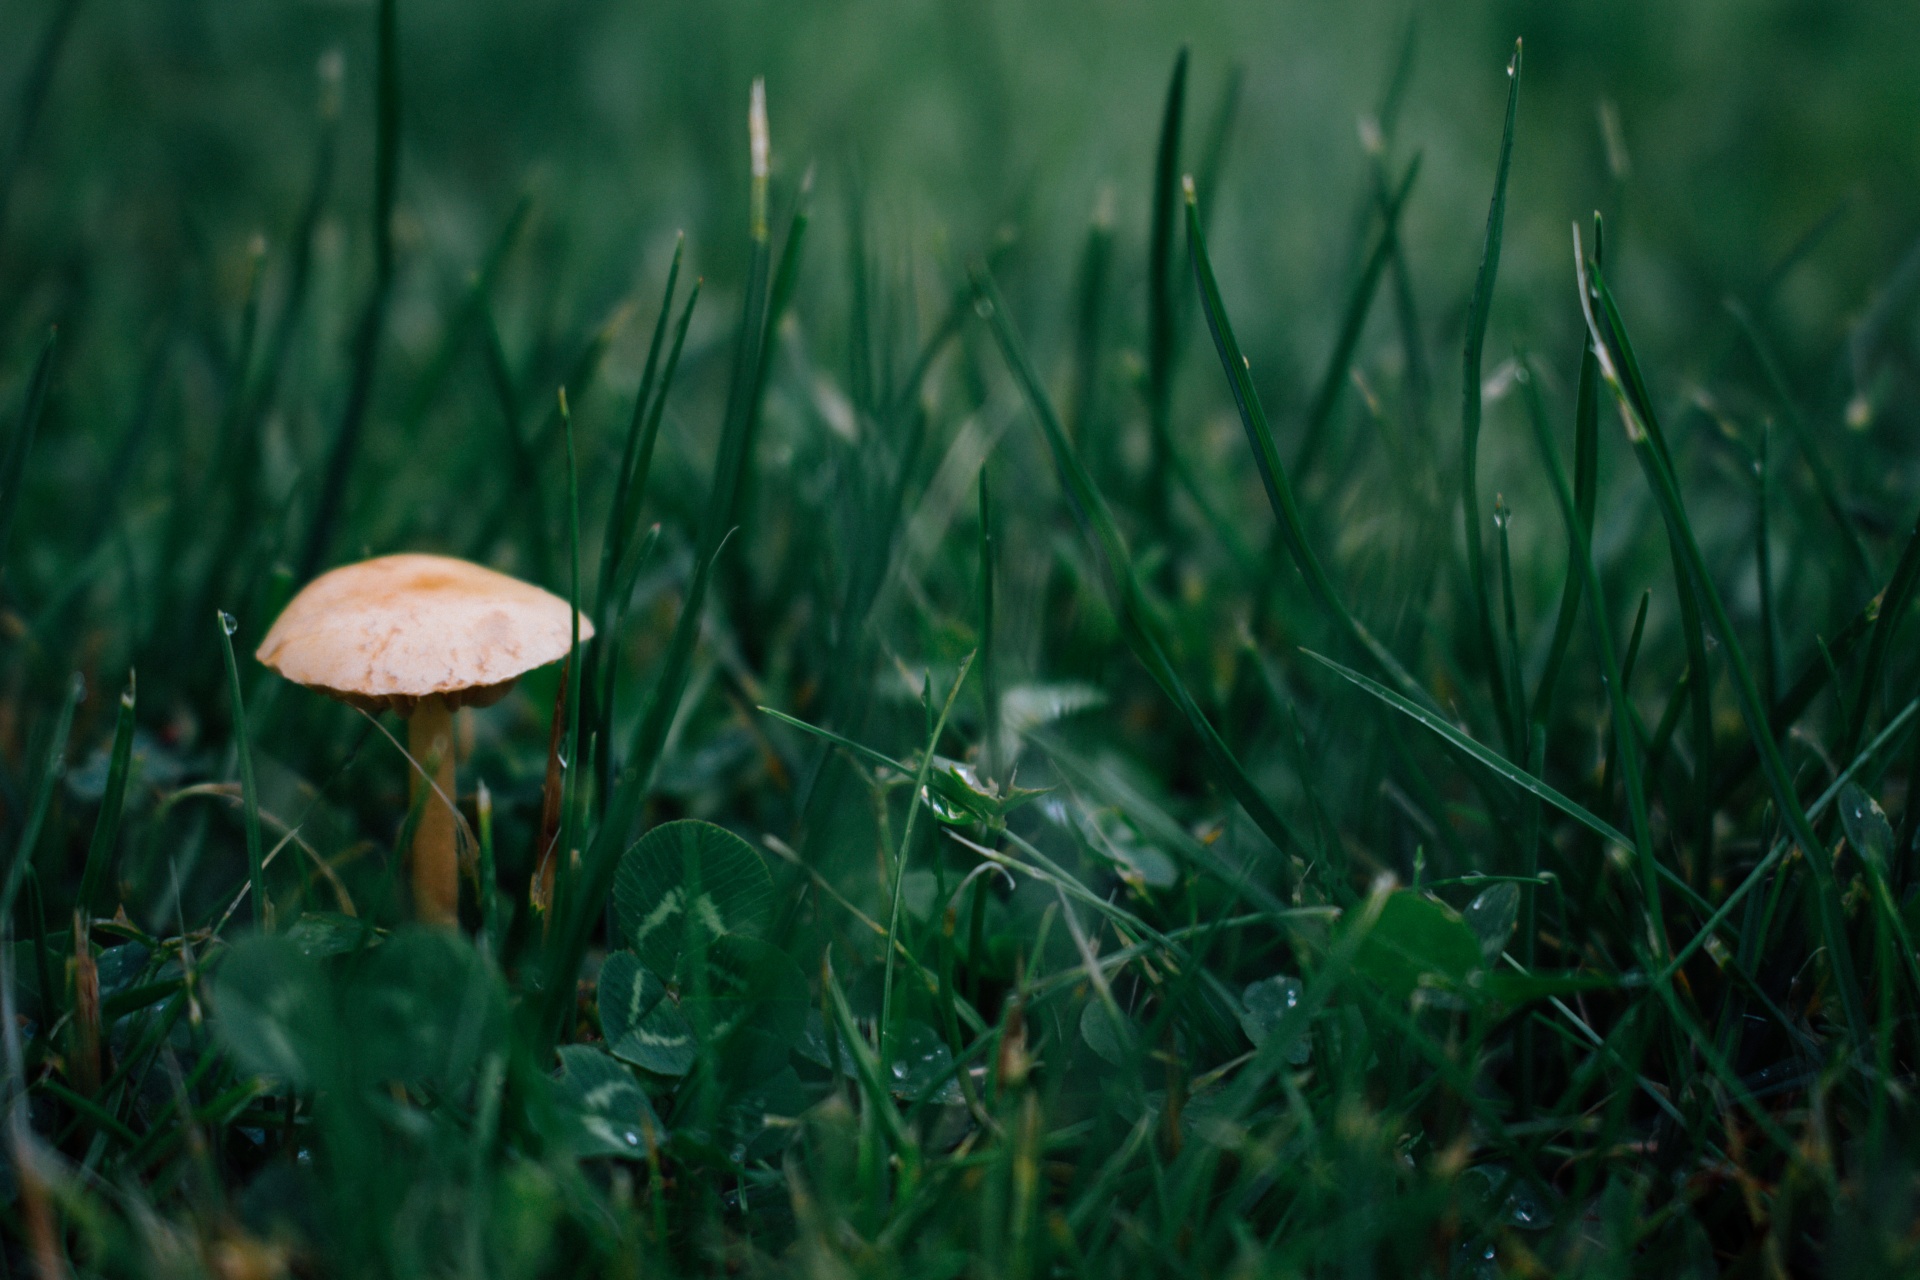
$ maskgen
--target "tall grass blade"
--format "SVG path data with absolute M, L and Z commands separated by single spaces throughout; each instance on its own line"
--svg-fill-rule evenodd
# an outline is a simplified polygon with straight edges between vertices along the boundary
M 982 464 L 978 481 L 980 631 L 978 649 L 982 675 L 984 735 L 982 749 L 984 776 L 991 785 L 998 782 L 1001 741 L 1000 688 L 995 653 L 996 603 L 996 544 L 988 465 Z
M 102 909 L 101 890 L 114 876 L 123 807 L 131 766 L 137 687 L 134 673 L 130 670 L 127 687 L 121 695 L 106 784 L 84 867 L 77 903 L 84 913 L 96 913 Z
M 1247 361 L 1241 351 L 1218 291 L 1199 220 L 1195 195 L 1191 186 L 1187 188 L 1187 223 L 1192 263 L 1205 315 L 1283 541 L 1318 604 L 1335 628 L 1409 696 L 1437 711 L 1430 698 L 1393 655 L 1348 612 L 1310 544 L 1286 468 L 1281 461 Z
M 1380 210 L 1380 224 L 1363 268 L 1348 293 L 1336 339 L 1308 409 L 1301 446 L 1292 467 L 1295 475 L 1309 474 L 1322 449 L 1337 405 L 1351 378 L 1353 359 L 1383 276 L 1398 250 L 1400 217 L 1420 171 L 1421 157 L 1416 153 L 1397 186 L 1388 194 Z
M 216 620 L 219 628 L 232 717 L 233 747 L 240 776 L 252 914 L 255 927 L 264 931 L 272 929 L 271 915 L 264 884 L 264 852 L 259 820 L 258 797 L 248 724 L 237 663 L 234 656 L 232 638 L 238 626 L 236 618 L 222 611 L 216 611 Z
M 1573 502 L 1575 514 L 1590 543 L 1597 501 L 1598 457 L 1598 370 L 1590 342 L 1583 341 L 1575 399 Z M 1578 550 L 1569 539 L 1567 564 L 1558 613 L 1547 659 L 1535 692 L 1531 719 L 1535 725 L 1545 726 L 1550 719 L 1555 691 L 1576 624 L 1585 581 L 1577 561 Z M 1525 364 L 1527 376 L 1521 384 L 1528 411 L 1534 418 L 1535 431 L 1539 433 L 1546 420 L 1537 371 Z M 1595 218 L 1596 258 L 1602 242 L 1601 223 Z
M 1604 326 L 1595 308 L 1605 309 L 1604 279 L 1580 251 L 1576 225 L 1575 243 L 1582 309 L 1599 356 L 1601 372 L 1619 410 L 1628 439 L 1640 461 L 1685 568 L 1705 608 L 1729 669 L 1743 720 L 1759 752 L 1761 767 L 1776 805 L 1793 840 L 1800 845 L 1815 879 L 1817 917 L 1852 1042 L 1866 1045 L 1869 1033 L 1863 998 L 1834 873 L 1824 845 L 1815 834 L 1769 727 L 1768 716 L 1736 633 L 1706 567 L 1668 458 L 1659 443 L 1651 407 L 1637 376 L 1630 383 L 1622 370 L 1635 370 L 1630 342 L 1609 313 Z
M 1481 656 L 1487 665 L 1496 714 L 1511 758 L 1523 759 L 1522 709 L 1513 705 L 1497 640 L 1484 562 L 1481 510 L 1478 494 L 1478 448 L 1482 416 L 1482 359 L 1502 246 L 1506 200 L 1511 164 L 1522 67 L 1522 45 L 1517 40 L 1507 71 L 1510 81 L 1494 186 L 1479 267 L 1468 311 L 1463 357 L 1462 412 L 1462 504 L 1469 583 L 1479 630 Z
M 637 505 L 644 496 L 645 470 L 650 466 L 652 439 L 643 437 L 663 347 L 670 322 L 685 245 L 684 232 L 677 237 L 658 314 L 649 345 L 615 481 L 602 548 L 596 604 L 601 623 L 607 618 L 610 594 L 628 534 L 627 512 L 630 499 Z M 636 471 L 640 482 L 640 492 L 635 494 Z
M 564 385 L 556 394 L 565 437 L 568 499 L 570 643 L 565 676 L 567 753 L 563 765 L 565 772 L 560 840 L 554 852 L 563 867 L 569 864 L 578 839 L 579 791 L 584 765 L 581 754 L 583 731 L 580 712 L 584 667 L 582 660 L 580 626 L 582 603 L 580 576 L 580 510 L 578 465 L 573 422 Z
M 1151 456 L 1147 490 L 1148 519 L 1156 529 L 1165 530 L 1172 453 L 1171 414 L 1176 325 L 1173 281 L 1180 152 L 1189 52 L 1184 45 L 1177 55 L 1164 104 L 1154 170 L 1148 252 L 1147 383 Z
M 595 724 L 601 746 L 597 756 L 601 771 L 597 802 L 603 812 L 613 787 L 612 733 L 618 676 L 619 637 L 633 586 L 659 534 L 658 524 L 633 547 L 667 398 L 673 385 L 686 337 L 703 282 L 696 277 L 683 306 L 652 403 L 639 430 L 630 461 L 623 457 L 623 474 L 627 479 L 627 493 L 616 517 L 609 516 L 606 556 L 612 558 L 611 574 L 599 594 L 602 662 L 598 689 L 599 703 Z M 635 400 L 638 415 L 643 397 Z
M 1601 662 L 1601 673 L 1608 697 L 1610 717 L 1609 768 L 1616 759 L 1623 777 L 1633 838 L 1632 844 L 1646 916 L 1647 940 L 1656 960 L 1671 954 L 1659 887 L 1664 868 L 1658 864 L 1654 849 L 1636 715 L 1629 700 L 1626 672 L 1614 645 L 1604 593 L 1591 542 L 1547 424 L 1540 415 L 1529 415 L 1537 445 L 1569 539 L 1575 548 L 1584 583 L 1593 640 Z M 1643 596 L 1629 648 L 1629 658 L 1636 657 L 1649 599 Z M 1603 782 L 1602 804 L 1611 803 L 1611 780 Z

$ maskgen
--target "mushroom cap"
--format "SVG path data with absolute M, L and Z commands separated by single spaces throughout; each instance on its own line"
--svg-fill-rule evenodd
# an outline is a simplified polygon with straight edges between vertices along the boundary
M 455 705 L 486 705 L 504 695 L 518 675 L 565 657 L 571 649 L 572 614 L 566 601 L 527 583 L 464 560 L 428 554 L 397 554 L 337 568 L 313 580 L 290 601 L 263 639 L 255 657 L 284 677 L 373 711 L 390 707 L 408 715 L 420 698 L 441 694 Z M 578 629 L 583 642 L 594 634 L 590 620 L 581 615 Z

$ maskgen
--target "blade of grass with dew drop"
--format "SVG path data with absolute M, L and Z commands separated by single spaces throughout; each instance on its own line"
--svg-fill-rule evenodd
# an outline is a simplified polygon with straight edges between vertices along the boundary
M 216 611 L 232 717 L 233 746 L 240 776 L 253 919 L 256 929 L 271 931 L 270 905 L 265 894 L 263 853 L 256 785 L 250 739 L 238 668 L 233 649 L 232 638 L 238 625 L 233 616 L 222 611 Z
M 1151 455 L 1147 480 L 1148 523 L 1165 536 L 1172 443 L 1171 413 L 1176 324 L 1173 303 L 1174 244 L 1179 176 L 1179 158 L 1190 51 L 1184 45 L 1177 54 L 1164 103 L 1153 178 L 1148 256 L 1147 385 Z
M 1203 310 L 1283 540 L 1314 597 L 1339 632 L 1411 696 L 1439 710 L 1399 661 L 1348 612 L 1309 542 L 1287 471 L 1279 458 L 1260 398 L 1220 297 L 1197 212 L 1197 199 L 1190 184 L 1187 188 L 1187 219 L 1190 251 Z
M 1509 88 L 1493 192 L 1481 257 L 1468 312 L 1463 353 L 1461 490 L 1468 578 L 1478 627 L 1481 655 L 1488 668 L 1495 709 L 1511 758 L 1522 758 L 1521 708 L 1513 705 L 1504 662 L 1499 651 L 1486 576 L 1478 485 L 1478 449 L 1482 415 L 1482 359 L 1501 253 L 1522 67 L 1522 45 L 1517 40 L 1508 66 Z
M 1720 643 L 1748 732 L 1759 751 L 1761 768 L 1791 837 L 1800 845 L 1814 874 L 1817 917 L 1853 1044 L 1869 1043 L 1864 1002 L 1832 866 L 1801 805 L 1791 777 L 1770 730 L 1767 715 L 1735 631 L 1708 572 L 1665 451 L 1660 448 L 1651 408 L 1637 377 L 1631 386 L 1621 372 L 1636 368 L 1629 339 L 1611 313 L 1604 328 L 1594 308 L 1605 305 L 1604 280 L 1579 250 L 1577 226 L 1574 240 L 1582 310 L 1598 352 L 1602 377 L 1613 397 L 1632 446 Z
M 1303 854 L 1309 847 L 1255 784 L 1190 694 L 1168 655 L 1157 621 L 1142 599 L 1125 544 L 1104 501 L 1070 447 L 1046 391 L 1030 361 L 987 269 L 976 265 L 973 275 L 990 327 L 1044 435 L 1077 522 L 1100 556 L 1115 610 L 1130 648 L 1177 707 L 1198 739 L 1219 782 L 1232 794 L 1263 834 L 1285 854 Z
M 56 789 L 65 773 L 65 757 L 75 711 L 85 695 L 84 680 L 75 672 L 57 715 L 42 768 L 3 887 L 0 891 L 0 922 L 11 921 L 14 902 L 22 883 L 31 867 L 35 849 Z
M 4 570 L 4 563 L 23 488 L 26 468 L 45 408 L 58 334 L 56 329 L 50 329 L 29 378 L 20 413 L 0 466 L 0 571 Z
M 353 338 L 349 389 L 328 450 L 297 576 L 302 581 L 313 578 L 323 564 L 333 541 L 370 407 L 379 350 L 382 342 L 394 274 L 393 217 L 399 178 L 400 118 L 400 87 L 397 0 L 379 0 L 376 13 L 376 116 L 372 234 L 374 250 L 374 277 Z
M 1421 168 L 1421 156 L 1417 153 L 1380 211 L 1380 224 L 1363 269 L 1348 292 L 1340 328 L 1307 413 L 1301 446 L 1293 463 L 1293 474 L 1307 475 L 1318 458 L 1335 409 L 1349 381 L 1354 356 L 1380 283 L 1397 249 L 1399 220 Z M 1197 204 L 1197 194 L 1189 198 L 1189 239 L 1199 221 L 1192 210 Z
M 78 900 L 79 909 L 90 914 L 99 912 L 101 888 L 114 874 L 124 800 L 131 766 L 137 687 L 134 673 L 130 670 L 127 687 L 121 695 L 106 784 L 84 866 Z

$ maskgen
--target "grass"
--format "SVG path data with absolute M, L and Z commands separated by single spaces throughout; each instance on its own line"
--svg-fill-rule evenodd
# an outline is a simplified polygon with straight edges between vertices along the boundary
M 0 458 L 0 1012 L 6 1111 L 0 1254 L 7 1275 L 1529 1276 L 1907 1274 L 1920 1262 L 1920 952 L 1915 470 L 1913 167 L 1885 138 L 1911 83 L 1869 15 L 1768 21 L 1709 4 L 1710 52 L 1683 63 L 1656 15 L 1534 14 L 1506 66 L 1505 13 L 1293 15 L 1301 62 L 1250 6 L 1125 22 L 1063 8 L 1046 16 L 725 10 L 739 31 L 586 3 L 565 15 L 396 3 L 269 15 L 210 3 L 180 26 L 60 0 L 0 19 Z M 248 655 L 293 591 L 328 565 L 408 548 L 469 555 L 573 598 L 595 634 L 456 727 L 471 853 L 458 932 L 410 925 L 403 733 L 264 672 Z M 1742 104 L 1761 123 L 1729 142 L 1700 104 Z M 273 86 L 319 59 L 318 108 Z

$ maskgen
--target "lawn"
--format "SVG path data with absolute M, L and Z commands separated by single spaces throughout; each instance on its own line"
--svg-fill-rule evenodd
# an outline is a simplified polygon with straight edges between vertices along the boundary
M 1920 665 L 1908 627 L 1920 578 L 1919 28 L 1893 6 L 1788 2 L 1175 5 L 372 0 L 25 0 L 0 14 L 0 1274 L 55 1276 L 1875 1276 L 1920 1270 Z

